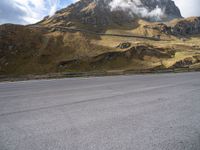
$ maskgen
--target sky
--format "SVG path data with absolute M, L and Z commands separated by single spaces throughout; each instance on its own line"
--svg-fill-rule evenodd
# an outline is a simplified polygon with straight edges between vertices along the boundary
M 74 2 L 78 0 L 0 0 L 0 24 L 7 23 L 24 24 L 28 24 L 35 23 L 39 21 L 45 17 L 45 16 L 50 15 L 50 16 L 54 14 L 56 10 L 58 10 L 65 7 Z M 200 0 L 174 0 L 177 5 L 180 9 L 182 14 L 184 17 L 195 16 L 200 16 L 200 9 L 198 8 L 200 5 Z

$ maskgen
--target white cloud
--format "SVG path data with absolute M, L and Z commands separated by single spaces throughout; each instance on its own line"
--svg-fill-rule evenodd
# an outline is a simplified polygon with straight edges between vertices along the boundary
M 60 1 L 58 0 L 0 0 L 0 10 L 5 10 L 0 13 L 0 23 L 4 23 L 6 22 L 13 23 L 28 24 L 37 22 L 41 20 L 44 16 L 48 15 L 52 16 L 55 12 Z M 13 14 L 9 16 L 9 12 L 10 10 Z M 2 3 L 2 7 L 1 5 Z
M 51 7 L 50 6 L 49 16 L 55 15 L 54 14 L 56 11 L 60 2 L 60 0 L 48 0 L 49 3 Z
M 135 1 L 129 0 L 112 0 L 110 4 L 111 8 L 111 10 L 121 10 L 126 11 L 131 15 L 137 14 L 139 16 L 145 18 L 150 18 L 156 20 L 160 20 L 164 15 L 164 10 L 163 10 L 157 6 L 156 8 L 152 10 L 148 10 L 148 8 L 146 8 L 140 0 L 133 0 Z
M 22 20 L 23 18 L 24 22 L 30 23 L 33 23 L 39 20 L 40 18 L 41 20 L 41 15 L 45 13 L 46 11 L 45 4 L 44 0 L 33 0 L 35 1 L 27 0 L 12 0 L 14 1 L 13 3 L 14 7 L 16 7 L 25 13 L 25 14 L 26 15 L 22 16 Z

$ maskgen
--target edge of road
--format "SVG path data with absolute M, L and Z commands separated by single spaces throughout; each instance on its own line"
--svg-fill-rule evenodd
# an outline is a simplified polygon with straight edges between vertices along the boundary
M 129 75 L 135 75 L 142 74 L 140 75 L 149 74 L 154 74 L 173 73 L 177 73 L 196 72 L 200 72 L 200 69 L 179 68 L 178 68 L 172 68 L 174 69 L 170 69 L 148 70 L 125 70 L 127 71 L 121 70 L 112 70 L 108 71 L 90 72 L 70 72 L 52 73 L 40 75 L 35 75 L 31 74 L 27 75 L 7 75 L 9 76 L 4 75 L 0 75 L 0 83 L 8 81 L 9 82 L 22 81 L 33 80 L 52 79 L 72 78 L 87 77 L 99 77 L 110 76 Z

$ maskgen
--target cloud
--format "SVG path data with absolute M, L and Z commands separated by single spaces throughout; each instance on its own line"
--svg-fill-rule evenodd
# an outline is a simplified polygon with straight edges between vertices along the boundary
M 21 18 L 21 16 L 25 16 L 27 14 L 24 11 L 16 7 L 12 4 L 12 1 L 8 0 L 0 0 L 0 22 L 1 24 L 4 23 L 13 21 L 11 22 L 15 23 L 19 23 L 23 22 L 24 24 L 24 22 Z
M 126 11 L 131 15 L 135 15 L 139 16 L 143 18 L 150 18 L 156 20 L 161 20 L 161 18 L 165 15 L 164 10 L 160 8 L 157 5 L 155 9 L 151 10 L 150 10 L 144 6 L 142 2 L 139 0 L 112 0 L 110 4 L 111 8 L 112 11 L 117 10 L 121 10 Z
M 56 11 L 60 2 L 60 0 L 48 0 L 51 7 L 50 6 L 49 16 L 55 15 L 54 14 Z
M 0 24 L 5 23 L 11 23 L 28 24 L 37 22 L 41 20 L 44 16 L 49 15 L 53 15 L 57 9 L 58 3 L 59 5 L 59 0 L 0 0 Z

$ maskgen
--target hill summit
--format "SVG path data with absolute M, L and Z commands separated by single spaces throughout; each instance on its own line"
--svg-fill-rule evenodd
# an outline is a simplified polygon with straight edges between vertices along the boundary
M 144 19 L 150 21 L 167 21 L 171 20 L 175 18 L 182 18 L 179 8 L 175 5 L 174 1 L 170 0 L 81 0 L 63 9 L 56 12 L 55 15 L 46 17 L 39 23 L 41 24 L 51 26 L 56 25 L 69 26 L 75 23 L 87 24 L 97 26 L 106 26 L 115 24 L 120 25 L 131 22 L 137 19 Z

